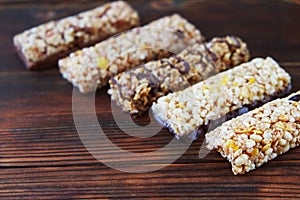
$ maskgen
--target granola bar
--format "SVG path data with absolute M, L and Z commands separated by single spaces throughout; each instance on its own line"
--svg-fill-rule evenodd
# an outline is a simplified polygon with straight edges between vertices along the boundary
M 216 149 L 223 157 L 228 159 L 231 164 L 233 173 L 235 174 L 243 174 L 258 167 L 284 153 L 290 149 L 300 145 L 300 90 L 286 98 L 274 100 L 252 111 L 226 122 L 221 126 L 206 134 L 207 148 L 211 149 Z
M 196 83 L 212 75 L 248 61 L 249 57 L 249 52 L 245 43 L 240 38 L 231 36 L 220 38 L 213 38 L 210 42 L 202 44 L 198 43 L 184 50 L 179 54 L 168 59 L 164 59 L 157 61 L 153 61 L 145 64 L 140 67 L 129 70 L 112 77 L 110 81 L 110 88 L 108 92 L 113 100 L 125 111 L 129 111 L 133 115 L 139 115 L 148 110 L 155 101 L 160 97 L 172 92 L 184 89 L 191 85 Z
M 133 28 L 139 24 L 139 18 L 137 12 L 127 3 L 123 1 L 115 1 L 117 2 L 108 3 L 89 11 L 83 12 L 75 16 L 67 17 L 57 21 L 53 21 L 34 27 L 19 34 L 14 37 L 14 44 L 21 58 L 29 69 L 38 69 L 53 66 L 55 65 L 58 59 L 66 56 L 73 51 L 84 47 L 92 45 L 108 37 L 120 32 Z
M 197 135 L 208 130 L 210 123 L 226 117 L 226 115 L 235 116 L 264 103 L 275 97 L 281 96 L 287 93 L 290 88 L 291 79 L 290 75 L 283 70 L 273 58 L 267 57 L 266 59 L 260 58 L 256 58 L 249 62 L 213 76 L 182 91 L 176 92 L 163 97 L 159 98 L 157 102 L 153 104 L 152 109 L 153 114 L 157 121 L 170 130 L 177 138 L 184 137 L 196 139 Z
M 171 55 L 171 52 L 179 52 L 191 44 L 199 42 L 203 40 L 201 33 L 191 24 L 185 19 L 176 14 L 170 16 L 164 17 L 140 28 L 136 28 L 116 36 L 97 44 L 94 46 L 80 50 L 63 59 L 59 60 L 59 64 L 60 70 L 64 78 L 71 82 L 75 86 L 77 86 L 82 93 L 86 93 L 94 91 L 97 87 L 99 88 L 107 84 L 109 78 L 119 73 L 155 59 L 163 58 Z

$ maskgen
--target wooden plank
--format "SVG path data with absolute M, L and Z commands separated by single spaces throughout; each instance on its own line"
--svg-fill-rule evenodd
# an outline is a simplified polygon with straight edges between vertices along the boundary
M 197 163 L 193 165 L 187 164 L 174 164 L 162 170 L 145 174 L 129 174 L 106 168 L 100 165 L 86 166 L 25 168 L 9 169 L 1 169 L 1 174 L 0 197 L 18 197 L 59 198 L 66 197 L 70 199 L 79 198 L 131 198 L 148 197 L 152 198 L 193 197 L 212 197 L 219 198 L 225 196 L 239 198 L 261 197 L 276 198 L 293 198 L 299 195 L 300 187 L 297 183 L 299 179 L 300 174 L 296 164 L 279 168 L 276 167 L 276 161 L 267 166 L 244 176 L 232 176 L 228 169 L 227 163 Z M 287 171 L 293 172 L 283 178 L 282 177 Z M 271 167 L 274 171 L 267 170 Z
M 210 152 L 205 158 L 199 159 L 199 153 L 203 140 L 203 136 L 191 145 L 185 153 L 174 163 L 158 171 L 139 174 L 124 173 L 107 167 L 92 156 L 85 148 L 76 131 L 72 114 L 72 86 L 62 78 L 57 68 L 51 70 L 34 72 L 26 71 L 16 54 L 12 44 L 13 35 L 33 26 L 50 20 L 59 18 L 101 5 L 104 1 L 73 0 L 72 4 L 68 1 L 46 0 L 38 3 L 33 0 L 1 0 L 0 5 L 0 22 L 1 26 L 0 41 L 0 199 L 46 199 L 132 198 L 171 198 L 198 197 L 218 199 L 222 197 L 248 199 L 252 197 L 261 198 L 300 198 L 300 162 L 299 158 L 300 148 L 294 149 L 254 171 L 242 176 L 233 176 L 228 162 L 215 152 Z M 300 90 L 300 37 L 299 17 L 300 7 L 298 1 L 273 1 L 233 0 L 223 1 L 219 0 L 203 1 L 134 1 L 130 2 L 139 11 L 143 24 L 159 17 L 175 12 L 179 13 L 188 19 L 201 29 L 208 39 L 215 36 L 230 34 L 241 36 L 249 45 L 252 57 L 272 55 L 293 77 L 293 91 Z M 146 139 L 135 138 L 122 132 L 114 120 L 110 106 L 111 102 L 106 87 L 96 93 L 96 108 L 98 119 L 108 138 L 119 147 L 132 152 L 150 152 L 165 146 L 173 137 L 167 130 L 163 130 L 153 137 Z M 145 125 L 150 121 L 146 115 L 134 121 L 141 125 Z M 113 157 L 114 151 L 107 151 L 103 159 L 110 162 Z M 132 133 L 141 131 L 130 126 L 126 120 L 122 125 L 130 129 Z M 97 141 L 98 146 L 105 146 L 105 142 Z M 143 157 L 147 162 L 155 157 Z M 135 161 L 130 158 L 125 158 L 124 161 Z M 90 131 L 94 127 L 85 127 Z M 91 134 L 88 139 L 94 140 Z M 155 129 L 148 129 L 149 133 Z M 117 110 L 117 115 L 122 112 Z
M 299 6 L 281 1 L 255 1 L 252 3 L 248 1 L 234 1 L 226 3 L 214 0 L 202 2 L 192 1 L 185 2 L 183 1 L 176 1 L 168 6 L 156 6 L 153 3 L 145 1 L 130 1 L 135 8 L 138 8 L 143 24 L 164 15 L 176 12 L 180 13 L 199 27 L 208 38 L 215 36 L 231 34 L 238 35 L 247 41 L 251 50 L 253 56 L 264 56 L 271 55 L 281 62 L 294 61 L 299 61 L 299 56 L 300 32 L 297 21 Z M 17 8 L 7 6 L 4 4 L 0 6 L 0 23 L 5 25 L 0 34 L 1 43 L 0 48 L 0 54 L 6 57 L 0 57 L 0 69 L 10 70 L 14 69 L 23 70 L 23 67 L 16 55 L 11 44 L 12 36 L 30 27 L 34 26 L 52 19 L 56 19 L 94 7 L 98 4 L 101 5 L 103 1 L 97 2 L 87 3 L 83 1 L 74 1 L 81 6 L 73 6 L 62 2 L 62 7 L 56 7 L 51 4 L 43 7 L 38 4 L 29 3 L 30 9 L 21 6 Z

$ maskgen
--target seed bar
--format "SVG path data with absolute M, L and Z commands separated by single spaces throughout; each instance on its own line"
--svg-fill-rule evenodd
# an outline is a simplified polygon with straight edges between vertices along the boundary
M 160 97 L 166 95 L 171 92 L 181 90 L 206 78 L 216 73 L 233 67 L 244 62 L 247 62 L 249 58 L 249 52 L 245 43 L 240 38 L 231 36 L 220 38 L 213 38 L 210 42 L 203 44 L 198 43 L 184 50 L 179 54 L 168 59 L 164 59 L 157 61 L 153 61 L 145 64 L 140 67 L 129 70 L 112 77 L 110 81 L 110 88 L 108 92 L 112 98 L 124 111 L 128 111 L 133 115 L 140 115 L 151 107 L 152 103 L 156 101 Z
M 97 87 L 99 88 L 107 84 L 109 78 L 119 73 L 150 61 L 151 60 L 163 58 L 171 55 L 171 52 L 180 52 L 189 45 L 199 42 L 203 40 L 201 33 L 191 24 L 185 19 L 176 14 L 161 18 L 141 28 L 137 28 L 108 39 L 91 47 L 73 53 L 68 57 L 60 60 L 59 63 L 60 70 L 64 78 L 71 82 L 75 86 L 77 86 L 82 93 L 93 92 Z
M 152 109 L 153 114 L 157 121 L 170 130 L 178 138 L 182 137 L 190 139 L 196 139 L 199 134 L 207 131 L 212 125 L 220 120 L 233 117 L 243 113 L 268 101 L 273 98 L 282 96 L 288 92 L 290 88 L 291 79 L 290 75 L 283 70 L 271 57 L 264 59 L 258 58 L 226 71 L 213 76 L 182 91 L 172 93 L 164 97 L 159 98 L 157 102 L 153 104 Z
M 116 1 L 116 2 L 104 4 L 103 6 L 69 17 L 56 21 L 52 21 L 27 30 L 22 33 L 15 36 L 14 39 L 14 44 L 21 58 L 29 69 L 39 69 L 52 66 L 53 67 L 59 59 L 66 56 L 73 51 L 96 43 L 112 35 L 133 28 L 139 24 L 139 18 L 137 12 L 127 3 L 123 1 Z
M 300 90 L 286 98 L 274 100 L 252 111 L 226 122 L 221 126 L 206 134 L 207 147 L 210 149 L 216 149 L 223 157 L 228 159 L 232 166 L 232 170 L 235 175 L 239 174 L 243 174 L 258 167 L 284 153 L 290 149 L 300 145 Z

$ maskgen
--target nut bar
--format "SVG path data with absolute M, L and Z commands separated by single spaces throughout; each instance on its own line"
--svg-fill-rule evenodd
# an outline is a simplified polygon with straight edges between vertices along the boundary
M 67 56 L 70 52 L 88 46 L 92 45 L 108 37 L 120 32 L 133 28 L 139 24 L 139 18 L 137 12 L 127 3 L 123 1 L 117 1 L 112 3 L 108 3 L 100 7 L 79 14 L 75 16 L 68 17 L 57 21 L 52 21 L 27 30 L 22 33 L 15 36 L 14 39 L 14 44 L 19 54 L 26 66 L 30 69 L 39 69 L 52 66 L 55 66 L 58 59 Z
M 207 131 L 215 123 L 223 119 L 229 118 L 241 114 L 249 109 L 253 109 L 275 97 L 279 97 L 286 94 L 290 90 L 291 76 L 283 70 L 271 57 L 265 59 L 261 58 L 257 58 L 247 63 L 242 64 L 234 68 L 218 74 L 194 85 L 182 91 L 176 92 L 163 97 L 159 98 L 157 102 L 153 104 L 152 109 L 153 115 L 161 124 L 167 128 L 178 138 L 196 139 L 199 134 Z
M 77 86 L 82 93 L 94 92 L 97 87 L 99 88 L 107 84 L 109 78 L 119 73 L 145 63 L 151 60 L 163 58 L 171 55 L 171 52 L 180 52 L 189 45 L 203 40 L 201 33 L 191 24 L 186 20 L 175 13 L 174 15 L 161 18 L 141 28 L 136 28 L 116 36 L 97 44 L 94 46 L 77 51 L 66 58 L 60 60 L 59 63 L 60 70 L 64 78 L 71 82 L 75 86 Z
M 163 59 L 158 61 L 153 61 L 145 64 L 140 67 L 129 70 L 112 77 L 109 82 L 111 88 L 108 92 L 112 98 L 124 111 L 128 111 L 133 115 L 139 115 L 148 110 L 155 101 L 160 97 L 166 95 L 171 92 L 181 90 L 206 78 L 214 74 L 248 61 L 249 57 L 249 52 L 245 43 L 239 38 L 232 36 L 228 36 L 223 38 L 213 38 L 210 42 L 203 44 L 197 43 L 178 54 L 167 59 Z
M 286 98 L 275 100 L 245 114 L 226 122 L 221 126 L 206 134 L 207 148 L 211 149 L 216 149 L 223 157 L 228 159 L 232 166 L 232 170 L 235 175 L 239 174 L 243 174 L 252 170 L 286 152 L 290 149 L 300 145 L 300 91 L 299 91 Z

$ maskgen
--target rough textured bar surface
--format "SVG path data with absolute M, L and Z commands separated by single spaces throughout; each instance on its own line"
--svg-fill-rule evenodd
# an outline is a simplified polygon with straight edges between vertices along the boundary
M 81 92 L 85 93 L 94 91 L 98 86 L 98 88 L 107 84 L 109 78 L 119 73 L 155 59 L 163 58 L 171 55 L 171 52 L 178 53 L 191 44 L 202 41 L 203 39 L 200 32 L 191 24 L 186 20 L 175 13 L 174 15 L 161 18 L 141 28 L 136 28 L 97 44 L 96 45 L 73 53 L 68 57 L 60 60 L 59 63 L 60 70 L 64 78 L 70 81 L 73 85 L 78 87 Z
M 277 99 L 243 115 L 226 122 L 221 126 L 206 134 L 207 147 L 210 149 L 215 149 L 220 152 L 222 156 L 226 158 L 231 162 L 233 174 L 243 174 L 252 170 L 273 159 L 279 155 L 284 153 L 300 144 L 300 90 L 286 98 L 282 99 Z
M 108 91 L 112 98 L 124 111 L 128 111 L 133 115 L 139 115 L 150 108 L 153 102 L 155 102 L 158 98 L 167 94 L 173 92 L 183 89 L 204 79 L 219 72 L 233 67 L 240 64 L 248 61 L 249 57 L 249 52 L 245 43 L 240 38 L 233 36 L 228 36 L 221 38 L 213 38 L 210 42 L 203 44 L 198 43 L 186 49 L 179 54 L 168 59 L 164 59 L 157 61 L 153 61 L 139 67 L 119 74 L 111 78 L 110 82 L 110 90 Z
M 108 3 L 102 6 L 89 11 L 83 12 L 75 16 L 68 17 L 57 21 L 52 21 L 30 29 L 14 37 L 14 44 L 20 56 L 28 68 L 32 69 L 43 68 L 56 65 L 58 59 L 68 55 L 71 51 L 91 45 L 92 45 L 110 36 L 137 26 L 139 23 L 139 18 L 137 12 L 132 9 L 130 5 L 123 1 L 116 1 L 118 2 Z
M 285 94 L 289 90 L 291 79 L 288 73 L 285 72 L 273 59 L 268 57 L 267 59 L 258 58 L 229 70 L 216 75 L 194 85 L 182 91 L 172 93 L 164 97 L 159 98 L 157 102 L 153 104 L 152 109 L 154 117 L 178 137 L 188 137 L 195 138 L 200 133 L 204 131 L 211 121 L 218 120 L 227 115 L 248 105 L 254 105 L 258 103 L 263 103 L 275 97 Z

